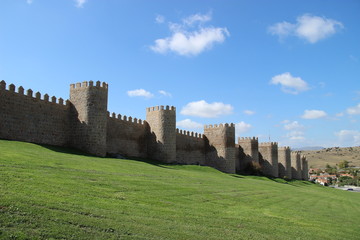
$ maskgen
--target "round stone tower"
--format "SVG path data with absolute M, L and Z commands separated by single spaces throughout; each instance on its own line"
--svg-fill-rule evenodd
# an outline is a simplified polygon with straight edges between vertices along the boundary
M 204 136 L 206 144 L 206 155 L 205 157 L 206 165 L 213 167 L 221 171 L 228 173 L 236 173 L 236 163 L 235 140 L 235 126 L 233 123 L 229 124 L 225 124 L 213 125 L 204 126 Z
M 153 107 L 147 108 L 146 115 L 146 120 L 150 127 L 151 133 L 148 150 L 148 156 L 152 159 L 167 163 L 171 163 L 176 161 L 176 111 L 175 107 L 163 106 L 157 106 Z
M 106 156 L 106 142 L 107 120 L 108 116 L 107 109 L 108 89 L 108 85 L 99 81 L 94 85 L 93 81 L 89 81 L 70 85 L 71 117 L 73 124 L 72 135 L 72 142 L 73 146 L 94 155 L 101 156 Z

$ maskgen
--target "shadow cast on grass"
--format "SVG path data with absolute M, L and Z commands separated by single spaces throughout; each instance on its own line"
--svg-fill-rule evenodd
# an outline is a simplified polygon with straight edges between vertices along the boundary
M 77 149 L 68 147 L 62 147 L 50 145 L 42 144 L 35 144 L 37 145 L 52 151 L 60 153 L 64 153 L 69 154 L 82 156 L 91 157 L 96 157 L 96 156 L 89 154 Z

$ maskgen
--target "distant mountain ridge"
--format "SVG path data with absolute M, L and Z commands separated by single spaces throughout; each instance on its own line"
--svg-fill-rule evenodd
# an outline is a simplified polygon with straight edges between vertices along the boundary
M 325 149 L 324 147 L 318 146 L 308 146 L 306 147 L 292 148 L 292 150 L 297 151 L 313 151 Z

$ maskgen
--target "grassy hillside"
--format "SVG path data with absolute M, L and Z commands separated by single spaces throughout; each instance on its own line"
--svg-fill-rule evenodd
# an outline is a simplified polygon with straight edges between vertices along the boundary
M 327 165 L 325 164 L 331 164 L 329 165 L 334 166 L 341 161 L 346 160 L 350 162 L 350 165 L 354 165 L 355 166 L 360 167 L 360 147 L 352 147 L 342 148 L 334 147 L 332 148 L 326 148 L 321 150 L 313 151 L 302 151 L 302 155 L 303 153 L 307 158 L 309 162 L 309 166 L 311 166 L 315 168 L 323 168 Z
M 360 194 L 318 186 L 302 181 L 285 182 L 284 180 L 272 180 L 262 177 L 233 175 L 225 174 L 208 167 L 192 166 L 175 166 L 129 160 L 124 160 L 86 156 L 65 149 L 41 146 L 28 143 L 14 142 L 0 140 L 0 238 L 7 239 L 238 239 L 359 239 L 360 205 Z

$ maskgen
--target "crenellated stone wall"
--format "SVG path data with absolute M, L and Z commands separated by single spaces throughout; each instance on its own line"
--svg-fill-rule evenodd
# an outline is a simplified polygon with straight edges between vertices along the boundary
M 25 92 L 23 87 L 20 86 L 16 92 L 14 84 L 10 84 L 7 89 L 5 81 L 0 81 L 0 138 L 11 140 L 15 140 L 60 146 L 69 146 L 70 142 L 71 124 L 70 125 L 69 113 L 70 105 L 68 101 L 64 106 L 64 99 L 53 97 L 49 98 L 49 94 L 45 94 L 42 99 L 40 92 L 36 92 L 35 97 L 32 90 L 30 89 Z
M 205 165 L 205 142 L 203 136 L 200 134 L 182 130 L 176 129 L 176 162 L 182 164 L 186 164 Z
M 114 113 L 110 116 L 109 116 L 107 121 L 106 152 L 111 156 L 115 156 L 119 155 L 125 157 L 130 157 L 147 158 L 148 156 L 147 149 L 150 127 L 148 123 L 139 119 L 125 116 L 117 115 Z
M 70 99 L 65 101 L 61 98 L 51 97 L 47 94 L 42 96 L 39 92 L 35 93 L 30 89 L 25 92 L 23 87 L 16 88 L 12 83 L 7 87 L 5 81 L 0 81 L 0 139 L 16 140 L 58 146 L 73 147 L 98 156 L 115 156 L 140 158 L 157 160 L 166 163 L 193 164 L 210 166 L 227 173 L 245 173 L 249 166 L 260 168 L 265 175 L 276 177 L 303 179 L 308 180 L 308 163 L 305 157 L 296 152 L 291 154 L 289 147 L 278 148 L 277 143 L 259 143 L 257 138 L 240 138 L 235 146 L 235 124 L 219 124 L 204 126 L 204 133 L 202 134 L 176 129 L 176 108 L 167 106 L 154 106 L 146 109 L 146 121 L 113 113 L 110 115 L 107 110 L 108 92 L 108 85 L 105 83 L 89 81 L 70 85 Z

